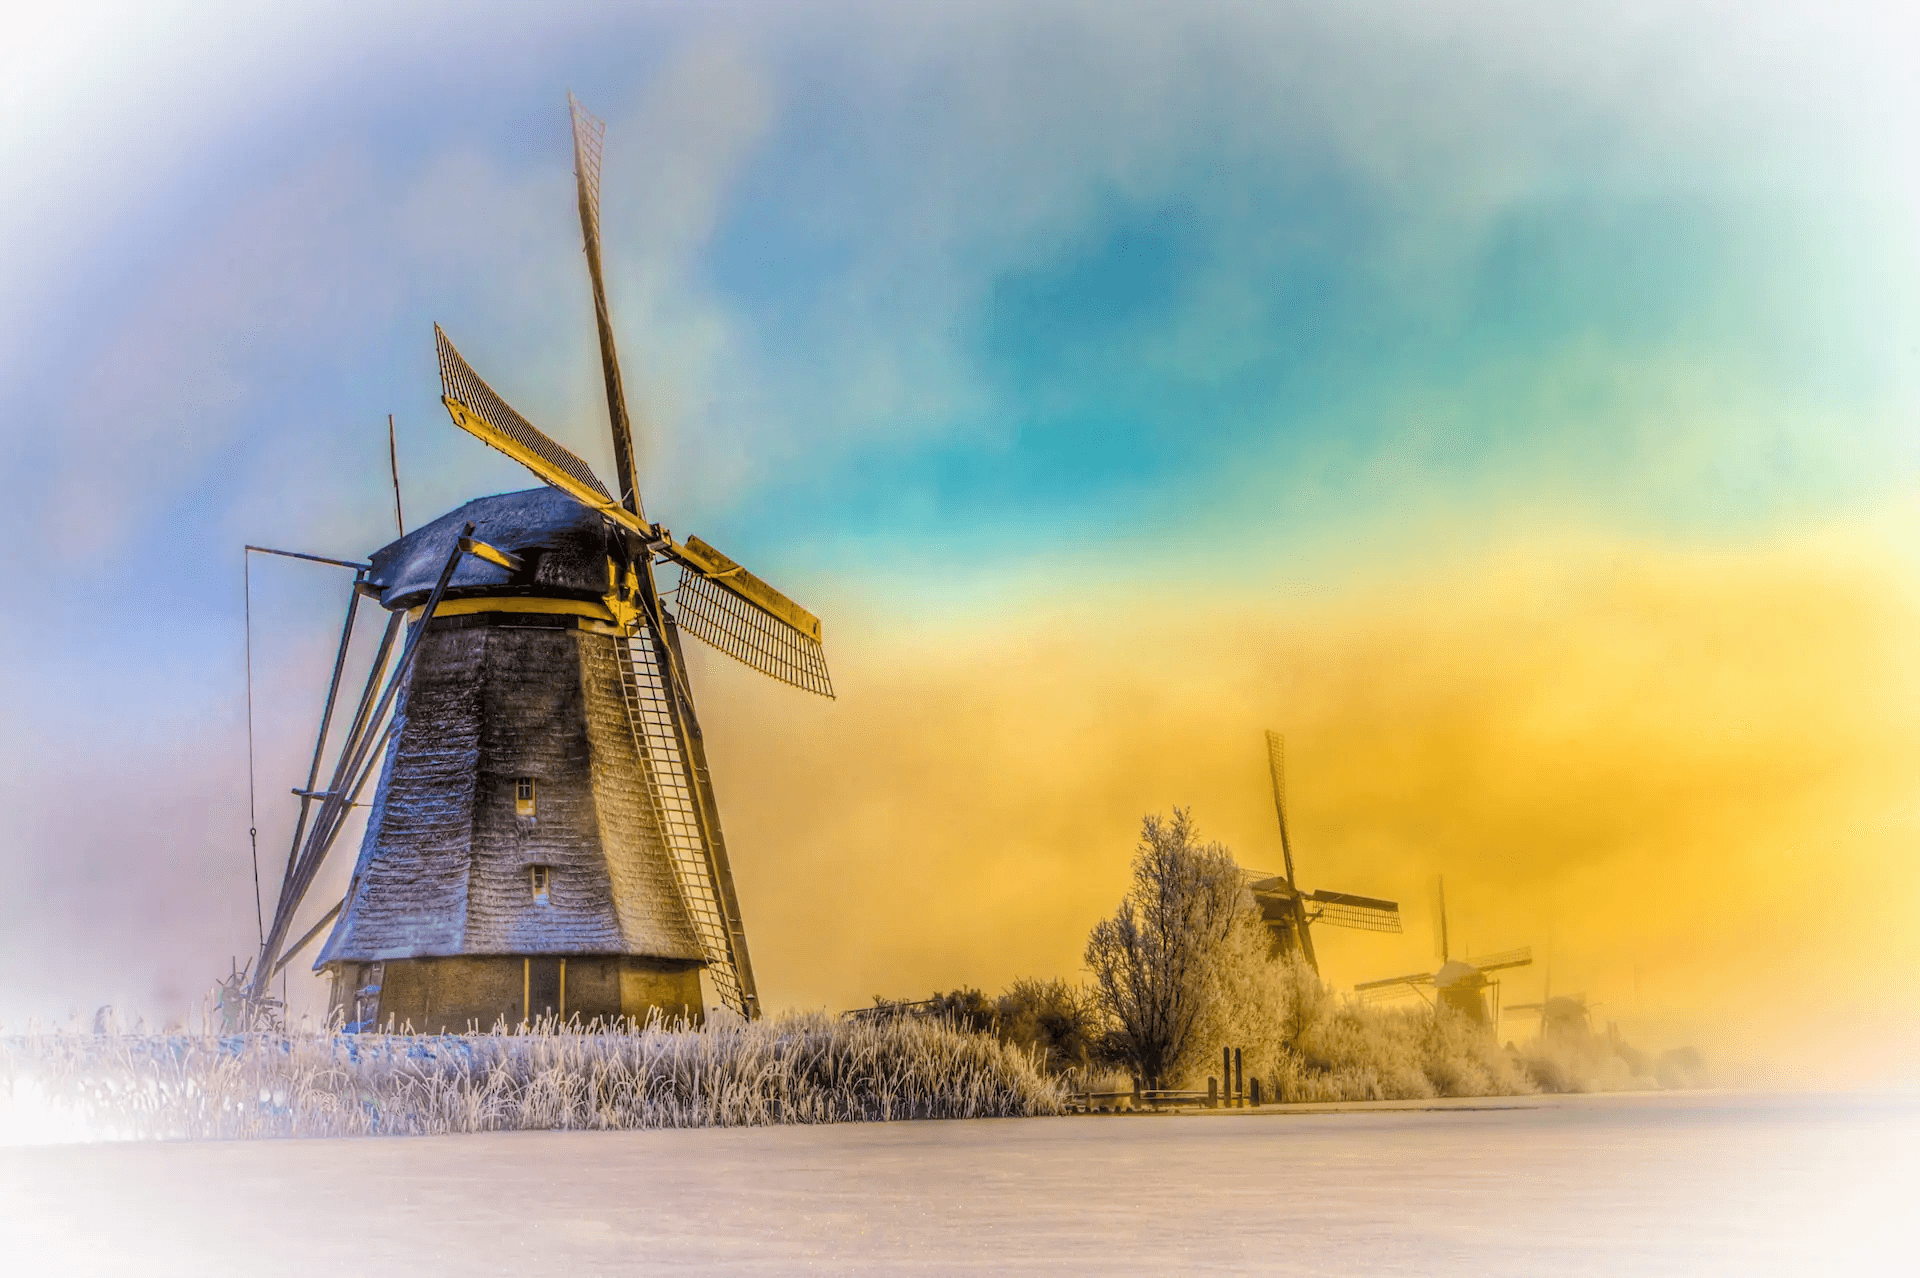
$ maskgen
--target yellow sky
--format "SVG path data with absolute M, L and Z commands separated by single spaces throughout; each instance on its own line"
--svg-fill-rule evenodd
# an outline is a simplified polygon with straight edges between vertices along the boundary
M 1554 988 L 1602 1000 L 1596 1015 L 1653 1048 L 1693 1042 L 1781 1077 L 1884 1076 L 1920 1038 L 1912 910 L 1919 900 L 1915 651 L 1920 624 L 1910 553 L 1920 521 L 1908 505 L 1869 520 L 1736 547 L 1677 549 L 1537 530 L 1427 568 L 1418 580 L 1359 572 L 1336 594 L 1207 591 L 1192 599 L 1155 584 L 1050 608 L 1025 599 L 997 616 L 862 635 L 859 624 L 829 630 L 843 699 L 827 706 L 703 662 L 703 702 L 741 890 L 768 1004 L 841 1007 L 964 984 L 996 989 L 1020 974 L 1077 978 L 1085 931 L 1120 898 L 1140 815 L 1182 803 L 1248 866 L 1280 864 L 1260 734 L 1271 725 L 1289 737 L 1291 817 L 1302 884 L 1401 899 L 1409 925 L 1403 938 L 1319 929 L 1324 969 L 1335 984 L 1430 968 L 1429 881 L 1446 874 L 1454 946 L 1484 951 L 1531 943 L 1541 963 L 1507 978 L 1507 1001 L 1537 998 L 1551 951 Z

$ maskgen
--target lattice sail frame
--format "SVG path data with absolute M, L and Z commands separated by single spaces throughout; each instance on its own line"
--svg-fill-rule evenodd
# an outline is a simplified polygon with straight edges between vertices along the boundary
M 1380 933 L 1400 934 L 1404 930 L 1396 903 L 1321 890 L 1306 895 L 1312 903 L 1312 920 L 1334 926 Z
M 1422 987 L 1432 987 L 1435 973 L 1420 973 L 1360 983 L 1353 987 L 1363 1002 L 1371 1003 L 1419 993 Z
M 570 92 L 569 103 L 572 115 L 576 171 L 589 248 L 597 257 L 600 247 L 599 195 L 605 130 L 604 122 L 587 110 Z
M 604 510 L 617 504 L 586 462 L 518 414 L 470 367 L 436 323 L 435 336 L 445 404 L 457 425 L 533 470 L 536 475 L 594 509 Z
M 683 630 L 755 670 L 793 686 L 830 698 L 835 697 L 821 642 L 759 608 L 721 585 L 719 580 L 683 564 L 680 583 L 675 593 L 675 618 Z
M 1482 973 L 1510 968 L 1530 965 L 1532 961 L 1531 946 L 1522 946 L 1514 949 L 1478 956 L 1464 956 L 1461 960 Z

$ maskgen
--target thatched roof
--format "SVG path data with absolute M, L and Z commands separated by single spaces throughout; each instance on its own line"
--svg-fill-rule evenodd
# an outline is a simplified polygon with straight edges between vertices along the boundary
M 610 541 L 605 520 L 556 488 L 544 487 L 475 499 L 373 553 L 369 582 L 381 591 L 381 603 L 391 610 L 424 604 L 468 520 L 477 524 L 473 537 L 525 560 L 523 571 L 513 573 L 471 555 L 463 557 L 450 582 L 447 598 L 484 594 L 533 595 L 599 599 L 608 589 L 606 563 Z

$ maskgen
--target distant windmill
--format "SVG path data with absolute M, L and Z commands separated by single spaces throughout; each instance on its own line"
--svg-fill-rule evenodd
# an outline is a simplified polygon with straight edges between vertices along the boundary
M 1442 879 L 1435 884 L 1434 930 L 1436 954 L 1443 961 L 1436 971 L 1363 982 L 1353 988 L 1366 1001 L 1376 1001 L 1433 989 L 1438 1004 L 1449 1008 L 1480 1024 L 1494 1024 L 1498 1018 L 1498 982 L 1488 979 L 1491 972 L 1529 965 L 1533 961 L 1530 946 L 1474 957 L 1451 959 L 1443 883 Z M 1490 1015 L 1487 1000 L 1489 990 L 1496 1003 Z
M 352 1027 L 395 1021 L 426 1031 L 552 1014 L 592 1019 L 702 1012 L 701 969 L 724 1005 L 751 1019 L 761 1008 L 680 639 L 682 629 L 766 675 L 831 698 L 818 619 L 696 537 L 683 543 L 645 516 L 601 266 L 599 183 L 603 126 L 571 99 L 578 200 L 612 432 L 616 497 L 581 459 L 519 416 L 477 376 L 435 326 L 444 403 L 455 424 L 524 464 L 550 487 L 479 498 L 375 551 L 368 564 L 333 561 L 356 577 L 279 899 L 248 989 L 256 1003 L 288 960 L 337 918 L 315 966 L 333 975 L 333 1006 Z M 347 895 L 289 947 L 294 917 L 374 770 L 380 774 Z M 361 597 L 374 598 L 392 614 L 324 786 L 319 783 Z M 677 567 L 678 585 L 662 592 L 654 568 Z
M 1297 950 L 1318 974 L 1317 956 L 1312 943 L 1311 924 L 1317 923 L 1383 933 L 1402 933 L 1398 902 L 1324 890 L 1304 892 L 1297 887 L 1287 815 L 1285 775 L 1284 737 L 1270 730 L 1266 734 L 1269 765 L 1285 867 L 1285 875 L 1255 878 L 1249 885 L 1269 932 L 1275 955 Z
M 1536 1015 L 1538 1019 L 1538 1036 L 1544 1041 L 1565 1041 L 1575 1044 L 1585 1043 L 1593 1036 L 1591 1009 L 1599 1004 L 1590 1002 L 1583 992 L 1570 995 L 1546 996 L 1539 1002 L 1507 1005 L 1502 1014 L 1512 1016 Z
M 1570 1045 L 1586 1044 L 1592 1036 L 1591 1007 L 1599 1005 L 1590 1003 L 1584 993 L 1556 996 L 1552 994 L 1552 941 L 1549 937 L 1549 958 L 1544 975 L 1542 997 L 1539 1002 L 1512 1004 L 1505 1009 L 1504 1015 L 1515 1016 L 1536 1015 L 1538 1022 L 1537 1035 L 1544 1042 L 1563 1042 Z

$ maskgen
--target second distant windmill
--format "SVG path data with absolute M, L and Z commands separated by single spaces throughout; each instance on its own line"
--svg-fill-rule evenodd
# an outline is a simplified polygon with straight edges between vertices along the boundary
M 1313 923 L 1384 933 L 1402 933 L 1398 902 L 1326 890 L 1302 891 L 1297 885 L 1287 814 L 1284 737 L 1270 730 L 1266 732 L 1267 751 L 1285 869 L 1285 875 L 1255 878 L 1249 885 L 1269 932 L 1275 955 L 1298 951 L 1318 975 L 1319 969 L 1311 933 Z
M 1434 989 L 1438 1005 L 1446 1007 L 1479 1024 L 1497 1024 L 1500 1014 L 1498 1005 L 1499 983 L 1489 973 L 1532 964 L 1530 945 L 1486 955 L 1451 958 L 1443 880 L 1437 879 L 1434 885 L 1434 929 L 1435 953 L 1442 960 L 1438 970 L 1360 983 L 1353 988 L 1368 1002 L 1409 994 L 1423 994 L 1424 988 Z M 1495 1003 L 1490 1015 L 1486 998 L 1490 991 Z

